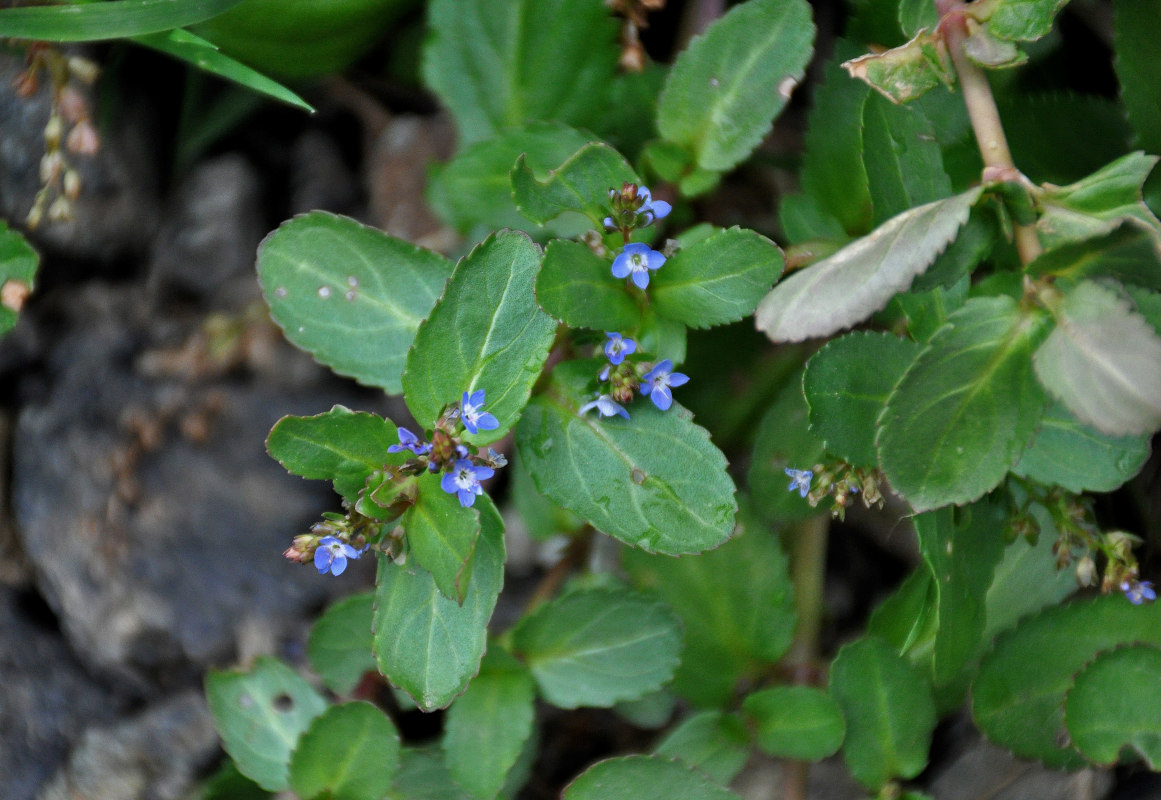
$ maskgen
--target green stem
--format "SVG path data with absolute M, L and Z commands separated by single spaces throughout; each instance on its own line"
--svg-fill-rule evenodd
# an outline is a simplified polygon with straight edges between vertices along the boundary
M 796 598 L 797 622 L 794 640 L 784 662 L 790 673 L 792 683 L 799 685 L 810 685 L 817 682 L 820 635 L 823 617 L 823 595 L 827 541 L 830 519 L 828 515 L 820 514 L 803 521 L 789 530 L 786 536 L 786 542 L 789 552 L 791 576 Z M 782 800 L 806 800 L 809 762 L 786 761 L 783 770 Z
M 961 5 L 947 0 L 936 0 L 936 6 L 941 16 L 940 27 L 959 80 L 965 104 L 985 167 L 985 174 L 999 180 L 1018 180 L 1022 178 L 1014 164 L 993 94 L 985 72 L 968 57 L 964 45 L 968 33 Z M 1043 251 L 1034 226 L 1028 225 L 1015 225 L 1014 232 L 1016 246 L 1023 264 L 1028 264 Z

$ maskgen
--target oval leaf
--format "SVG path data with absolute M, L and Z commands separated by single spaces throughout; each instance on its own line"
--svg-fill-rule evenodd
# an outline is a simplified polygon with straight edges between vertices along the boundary
M 757 746 L 772 756 L 805 761 L 817 761 L 836 753 L 843 743 L 846 725 L 838 704 L 824 691 L 804 686 L 780 686 L 757 692 L 747 696 L 742 706 L 755 725 Z
M 1065 296 L 1063 304 L 1056 312 L 1057 326 L 1036 352 L 1034 359 L 1036 375 L 1044 387 L 1082 421 L 1109 435 L 1150 434 L 1161 426 L 1161 336 L 1114 291 L 1090 281 L 1084 281 Z
M 667 800 L 741 800 L 739 795 L 712 783 L 702 774 L 680 763 L 663 758 L 638 755 L 598 762 L 577 778 L 565 789 L 561 800 L 610 800 L 617 798 L 663 797 Z
M 1092 762 L 1109 766 L 1116 764 L 1123 750 L 1128 749 L 1143 759 L 1150 770 L 1156 771 L 1161 765 L 1161 668 L 1161 650 L 1151 646 L 1136 645 L 1099 654 L 1076 678 L 1065 702 L 1065 722 L 1073 746 Z
M 258 249 L 258 276 L 273 318 L 290 341 L 336 372 L 396 394 L 402 391 L 400 376 L 407 353 L 421 320 L 429 313 L 452 269 L 448 259 L 346 218 L 323 212 L 313 212 L 287 221 L 265 239 Z
M 519 622 L 512 635 L 513 648 L 529 668 L 545 700 L 563 709 L 585 706 L 609 707 L 620 701 L 637 699 L 669 682 L 678 663 L 682 637 L 680 621 L 667 605 L 626 589 L 588 589 L 574 591 L 539 607 Z
M 428 711 L 447 706 L 466 686 L 477 670 L 485 649 L 487 626 L 503 582 L 503 568 L 505 557 L 502 520 L 487 496 L 479 496 L 474 507 L 480 512 L 481 530 L 474 555 L 473 576 L 461 606 L 441 594 L 430 573 L 422 569 L 397 565 L 384 556 L 379 559 L 373 626 L 374 655 L 380 672 L 394 685 L 408 694 L 422 710 Z
M 431 573 L 440 592 L 446 597 L 459 603 L 463 602 L 471 578 L 473 555 L 480 532 L 479 514 L 474 508 L 461 506 L 457 496 L 442 490 L 440 475 L 426 474 L 418 478 L 418 493 L 415 503 L 409 506 L 402 518 L 410 553 L 421 567 Z
M 211 671 L 206 678 L 206 692 L 212 715 L 225 749 L 243 774 L 252 779 L 265 789 L 274 792 L 288 788 L 290 755 L 301 734 L 327 707 L 326 701 L 287 665 L 273 658 L 263 657 L 248 671 Z
M 670 732 L 655 748 L 655 755 L 677 760 L 706 774 L 716 783 L 726 786 L 741 771 L 750 755 L 749 735 L 744 724 L 737 716 L 715 711 L 706 711 L 688 718 Z
M 380 800 L 390 787 L 399 766 L 400 754 L 399 736 L 391 720 L 379 709 L 367 702 L 353 702 L 333 706 L 314 720 L 298 741 L 290 765 L 290 784 L 294 792 L 302 798 L 325 798 L 329 800 Z
M 582 147 L 558 167 L 549 171 L 545 181 L 539 181 L 527 166 L 523 155 L 518 158 L 511 172 L 512 195 L 519 211 L 530 220 L 542 225 L 567 211 L 576 211 L 586 214 L 597 226 L 609 212 L 609 190 L 619 188 L 626 182 L 641 184 L 640 180 L 622 156 L 615 150 L 602 142 L 590 142 Z
M 375 669 L 375 662 L 372 653 L 372 629 L 373 595 L 368 592 L 345 598 L 333 604 L 313 625 L 307 643 L 307 656 L 312 669 L 320 676 L 327 687 L 338 694 L 348 694 L 354 690 L 364 674 Z
M 536 280 L 536 298 L 540 305 L 548 314 L 572 327 L 590 328 L 596 330 L 630 332 L 640 325 L 641 312 L 625 281 L 612 276 L 610 261 L 596 256 L 589 247 L 583 243 L 555 239 L 547 245 L 541 269 Z
M 896 293 L 907 289 L 915 277 L 925 271 L 956 236 L 968 218 L 971 207 L 982 191 L 975 188 L 958 195 L 910 209 L 892 218 L 866 236 L 856 240 L 833 255 L 784 279 L 760 302 L 756 315 L 757 326 L 774 341 L 795 341 L 832 334 L 857 323 L 884 307 Z
M 484 444 L 502 438 L 517 419 L 546 361 L 557 324 L 536 305 L 533 286 L 541 258 L 540 250 L 525 234 L 504 231 L 491 235 L 459 263 L 434 309 L 418 330 L 403 378 L 406 402 L 414 417 L 423 424 L 435 421 L 446 404 L 459 402 L 463 392 L 485 389 L 486 410 L 497 418 L 500 428 L 465 437 L 474 444 Z
M 739 320 L 753 312 L 759 302 L 782 273 L 784 266 L 783 252 L 770 240 L 752 231 L 735 227 L 712 235 L 678 251 L 655 275 L 649 293 L 654 310 L 660 315 L 695 328 L 703 328 Z
M 554 371 L 553 389 L 532 401 L 526 410 L 515 435 L 521 458 L 542 493 L 607 534 L 640 549 L 674 555 L 700 552 L 717 546 L 727 539 L 734 526 L 734 486 L 726 471 L 726 458 L 709 440 L 708 432 L 693 423 L 690 414 L 676 405 L 664 413 L 643 401 L 631 406 L 631 419 L 599 418 L 594 411 L 584 416 L 577 414 L 584 386 L 600 367 L 597 361 L 574 361 L 559 365 Z
M 665 139 L 682 145 L 695 155 L 697 165 L 707 170 L 724 171 L 741 162 L 759 143 L 801 79 L 811 54 L 814 32 L 809 5 L 801 0 L 754 0 L 731 8 L 681 53 L 671 69 L 657 107 L 657 127 Z

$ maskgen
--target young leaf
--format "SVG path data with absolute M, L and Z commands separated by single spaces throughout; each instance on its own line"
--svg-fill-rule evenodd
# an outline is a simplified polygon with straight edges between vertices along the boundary
M 686 719 L 669 733 L 655 748 L 654 755 L 677 760 L 704 773 L 717 784 L 726 785 L 742 770 L 750 754 L 749 735 L 742 721 L 736 715 L 728 715 L 718 711 L 704 711 Z
M 212 715 L 225 749 L 242 773 L 269 791 L 281 791 L 288 788 L 291 753 L 300 735 L 327 706 L 326 701 L 287 665 L 273 658 L 264 657 L 258 659 L 249 671 L 211 671 L 206 678 L 206 693 Z
M 304 478 L 333 481 L 336 491 L 351 503 L 355 502 L 369 475 L 387 464 L 398 464 L 404 462 L 406 454 L 388 453 L 388 447 L 398 444 L 397 429 L 393 422 L 370 413 L 352 411 L 337 404 L 329 412 L 309 417 L 286 416 L 276 423 L 267 438 L 266 446 L 269 454 L 291 473 Z
M 441 752 L 437 747 L 431 746 L 423 748 L 406 748 L 402 750 L 401 766 L 392 789 L 382 800 L 474 800 L 452 778 Z
M 466 436 L 474 444 L 485 444 L 503 437 L 516 421 L 547 358 L 555 330 L 555 322 L 536 305 L 532 284 L 542 256 L 538 247 L 523 233 L 502 231 L 487 238 L 458 263 L 448 285 L 426 321 L 418 329 L 402 380 L 407 404 L 417 420 L 435 421 L 445 405 L 460 401 L 463 392 L 486 390 L 486 410 L 497 418 L 500 428 Z
M 314 720 L 297 742 L 290 764 L 290 785 L 294 792 L 301 798 L 325 798 L 329 800 L 380 800 L 390 787 L 399 765 L 400 753 L 399 735 L 390 719 L 378 708 L 368 702 L 352 702 L 332 706 Z
M 18 314 L 34 287 L 39 258 L 37 254 L 20 233 L 9 229 L 4 221 L 0 219 L 0 337 L 15 326 Z
M 490 136 L 494 131 L 534 120 L 552 120 L 590 128 L 599 121 L 616 67 L 618 26 L 601 0 L 436 0 L 428 6 L 430 35 L 424 47 L 422 68 L 425 84 L 435 91 L 455 119 L 462 144 L 470 144 Z
M 439 475 L 429 474 L 419 477 L 416 501 L 403 513 L 402 524 L 406 531 L 410 554 L 414 557 L 419 566 L 431 573 L 436 585 L 444 596 L 459 603 L 464 601 L 471 578 L 474 553 L 481 527 L 479 515 L 475 509 L 462 507 L 456 495 L 443 491 Z
M 1045 250 L 1051 250 L 1065 243 L 1080 241 L 1107 234 L 1128 219 L 1135 219 L 1151 230 L 1161 231 L 1161 224 L 1142 200 L 1142 186 L 1159 160 L 1158 156 L 1135 152 L 1122 157 L 1076 183 L 1061 187 L 1048 187 L 1040 202 L 1042 213 L 1036 224 L 1038 233 Z
M 320 676 L 327 687 L 338 694 L 348 694 L 354 690 L 365 673 L 375 670 L 375 663 L 372 653 L 372 630 L 373 596 L 369 591 L 345 598 L 333 604 L 313 625 L 307 643 L 307 656 L 312 669 Z
M 698 706 L 720 706 L 728 704 L 741 680 L 755 679 L 777 661 L 790 646 L 796 621 L 793 587 L 790 582 L 786 558 L 777 540 L 764 525 L 747 525 L 742 533 L 716 549 L 696 558 L 660 559 L 638 551 L 624 551 L 622 564 L 637 587 L 653 592 L 675 610 L 683 622 L 685 633 L 683 657 L 674 677 L 673 690 Z
M 757 746 L 772 756 L 804 761 L 817 761 L 835 754 L 842 745 L 847 725 L 837 702 L 823 690 L 800 686 L 779 686 L 758 691 L 746 697 L 742 707 L 755 725 Z
M 452 777 L 477 798 L 494 798 L 504 785 L 506 777 L 516 762 L 533 730 L 535 686 L 526 668 L 504 650 L 493 644 L 482 662 L 480 672 L 447 712 L 442 748 Z
M 273 318 L 290 341 L 339 373 L 396 394 L 402 391 L 400 376 L 407 353 L 421 320 L 429 313 L 453 267 L 445 257 L 394 238 L 344 217 L 322 212 L 312 212 L 286 221 L 263 241 L 258 250 L 258 276 Z
M 866 637 L 843 647 L 833 662 L 830 677 L 830 691 L 846 718 L 847 732 L 843 747 L 844 759 L 853 776 L 870 790 L 877 790 L 894 778 L 910 778 L 919 774 L 926 765 L 936 718 L 930 687 L 925 677 L 898 655 L 892 647 L 882 640 Z
M 658 314 L 695 328 L 704 328 L 736 321 L 750 314 L 782 273 L 784 266 L 783 254 L 776 244 L 752 231 L 736 227 L 718 233 L 680 250 L 667 261 L 654 277 L 649 294 L 653 308 Z
M 1088 277 L 1106 277 L 1150 289 L 1161 289 L 1161 241 L 1156 230 L 1151 229 L 1133 218 L 1122 220 L 1109 233 L 1086 240 L 1066 243 L 1039 256 L 1027 266 L 1026 271 L 1033 276 L 1049 275 L 1075 284 Z
M 911 40 L 904 44 L 883 52 L 864 55 L 847 61 L 842 64 L 851 76 L 864 82 L 892 103 L 901 104 L 917 98 L 936 87 L 951 84 L 951 69 L 948 57 L 933 34 L 920 30 Z
M 1034 359 L 1036 377 L 1049 392 L 1064 403 L 1077 418 L 1110 435 L 1150 434 L 1161 425 L 1161 336 L 1114 291 L 1091 281 L 1084 281 L 1066 295 L 1056 314 L 1056 327 L 1036 352 Z
M 613 798 L 638 798 L 655 797 L 670 800 L 741 800 L 740 796 L 711 782 L 706 776 L 681 763 L 657 756 L 637 755 L 598 762 L 575 779 L 564 791 L 561 800 L 609 800 Z
M 801 0 L 753 0 L 733 7 L 691 42 L 672 67 L 657 106 L 658 129 L 664 138 L 684 146 L 695 156 L 696 164 L 706 170 L 725 171 L 739 163 L 757 146 L 803 76 L 812 51 L 814 31 L 809 4 Z
M 1142 758 L 1149 769 L 1156 771 L 1161 765 L 1161 685 L 1156 678 L 1161 672 L 1161 648 L 1139 644 L 1100 654 L 1078 674 L 1065 702 L 1065 722 L 1072 745 L 1093 763 L 1109 766 L 1115 765 L 1124 751 Z
M 481 529 L 474 555 L 472 580 L 460 605 L 441 594 L 430 573 L 422 569 L 397 565 L 389 558 L 379 557 L 373 626 L 374 653 L 379 670 L 394 685 L 408 694 L 423 711 L 446 707 L 463 690 L 477 670 L 485 649 L 487 625 L 503 582 L 504 549 L 503 522 L 487 495 L 477 497 L 475 507 L 479 512 Z
M 1136 136 L 1136 146 L 1151 153 L 1161 153 L 1161 88 L 1154 79 L 1156 67 L 1156 45 L 1161 35 L 1161 0 L 1115 0 L 1115 57 L 1114 64 L 1121 90 L 1120 95 Z
M 207 20 L 227 10 L 243 0 L 114 0 L 113 2 L 72 4 L 61 7 L 21 7 L 0 9 L 0 37 L 56 42 L 95 41 L 124 38 L 179 28 Z
M 1064 717 L 1065 696 L 1078 672 L 1100 652 L 1133 643 L 1161 646 L 1161 603 L 1133 606 L 1120 594 L 1087 599 L 1052 608 L 1026 620 L 998 638 L 992 651 L 984 657 L 972 690 L 972 713 L 977 724 L 989 739 L 1022 757 L 1040 760 L 1054 768 L 1075 769 L 1085 764 L 1080 755 L 1065 744 L 1068 740 Z
M 609 212 L 609 189 L 619 189 L 626 182 L 641 184 L 640 180 L 625 160 L 616 150 L 601 142 L 588 142 L 555 168 L 548 171 L 546 180 L 538 180 L 521 154 L 511 171 L 512 197 L 520 213 L 538 224 L 543 225 L 566 211 L 584 212 L 598 227 Z
M 1057 485 L 1076 493 L 1113 491 L 1138 473 L 1150 454 L 1149 436 L 1110 436 L 1082 423 L 1061 402 L 1054 402 L 1043 415 L 1034 438 L 1012 469 L 1014 474 L 1034 480 L 1046 485 Z
M 874 445 L 876 423 L 892 390 L 919 353 L 920 345 L 887 333 L 854 332 L 833 340 L 817 352 L 807 363 L 802 385 L 808 406 L 811 431 L 824 440 L 827 451 L 855 466 L 876 467 L 878 463 Z
M 880 418 L 876 444 L 882 469 L 896 491 L 903 495 L 917 512 L 972 501 L 998 485 L 1030 440 L 1047 399 L 1032 373 L 1031 356 L 1044 328 L 1042 317 L 1022 311 L 1012 298 L 1001 296 L 972 299 L 952 315 L 895 387 Z
M 906 35 L 913 36 L 923 28 L 934 29 L 939 21 L 939 15 L 934 3 L 927 0 L 899 0 L 897 18 L 900 27 Z
M 987 16 L 983 17 L 991 34 L 999 38 L 1011 41 L 1031 41 L 1041 38 L 1050 32 L 1056 14 L 1069 0 L 997 0 L 987 6 L 985 12 Z
M 755 323 L 774 341 L 798 341 L 832 334 L 857 323 L 884 307 L 894 294 L 907 288 L 915 277 L 925 271 L 956 236 L 981 192 L 978 187 L 961 194 L 905 211 L 827 258 L 782 280 L 758 305 Z
M 545 701 L 564 709 L 585 706 L 608 707 L 621 701 L 639 698 L 669 682 L 678 663 L 682 637 L 680 621 L 667 605 L 626 589 L 578 589 L 539 607 L 522 619 L 512 633 L 513 650 L 527 665 Z
M 632 405 L 629 419 L 599 417 L 596 412 L 578 415 L 587 386 L 600 367 L 596 361 L 571 361 L 555 368 L 553 389 L 535 398 L 527 407 L 515 434 L 520 456 L 542 493 L 605 533 L 642 550 L 673 555 L 698 552 L 718 546 L 728 538 L 732 530 L 736 505 L 724 455 L 711 443 L 707 432 L 692 422 L 690 413 L 676 405 L 664 413 L 647 402 Z
M 541 269 L 536 278 L 536 299 L 544 311 L 571 327 L 589 328 L 600 331 L 630 331 L 639 326 L 641 311 L 629 289 L 626 281 L 615 278 L 611 273 L 610 260 L 599 257 L 584 243 L 554 239 L 547 245 Z
M 915 206 L 939 200 L 952 194 L 952 185 L 944 169 L 941 147 L 934 135 L 932 124 L 918 107 L 894 105 L 883 97 L 870 96 L 864 106 L 862 119 L 864 147 L 863 159 L 869 183 L 874 214 L 874 221 L 877 225 Z

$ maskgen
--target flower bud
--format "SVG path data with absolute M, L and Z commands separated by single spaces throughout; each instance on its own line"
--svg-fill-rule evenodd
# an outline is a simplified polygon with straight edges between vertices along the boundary
M 1077 584 L 1082 588 L 1096 585 L 1097 581 L 1096 576 L 1096 565 L 1094 560 L 1090 555 L 1085 555 L 1077 561 L 1076 570 L 1076 576 Z
M 69 133 L 66 144 L 67 148 L 72 152 L 85 155 L 94 155 L 99 151 L 100 142 L 96 129 L 89 120 L 85 119 L 76 124 Z
M 78 56 L 69 56 L 66 62 L 70 75 L 87 84 L 94 83 L 99 74 L 100 69 L 97 63 L 89 59 Z
M 47 149 L 51 151 L 59 147 L 61 137 L 63 133 L 63 122 L 61 118 L 58 114 L 52 113 L 46 123 L 44 134 Z

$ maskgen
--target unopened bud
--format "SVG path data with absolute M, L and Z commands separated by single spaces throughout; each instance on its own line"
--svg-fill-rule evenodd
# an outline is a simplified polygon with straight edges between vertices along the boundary
M 37 72 L 30 68 L 19 73 L 13 81 L 13 87 L 17 96 L 23 99 L 26 99 L 34 95 L 37 90 L 39 83 Z
M 79 196 L 81 188 L 81 179 L 79 173 L 73 169 L 66 169 L 63 176 L 63 187 L 65 195 L 71 200 L 76 200 Z
M 1084 587 L 1095 586 L 1097 582 L 1096 575 L 1096 566 L 1095 562 L 1091 556 L 1087 555 L 1078 560 L 1076 567 L 1076 579 L 1079 586 Z
M 58 105 L 61 116 L 65 122 L 76 123 L 89 117 L 88 103 L 78 90 L 70 86 L 66 86 L 60 90 L 58 97 Z
M 54 222 L 65 221 L 72 218 L 72 203 L 65 197 L 61 196 L 56 198 L 50 205 L 47 212 L 49 220 Z
M 63 122 L 61 118 L 58 114 L 54 113 L 50 115 L 45 127 L 44 135 L 48 149 L 53 150 L 59 147 L 61 137 L 63 133 Z
M 67 140 L 67 147 L 72 152 L 85 155 L 94 155 L 99 151 L 100 142 L 96 129 L 89 120 L 85 119 L 77 123 L 70 131 Z
M 42 184 L 47 184 L 52 182 L 56 179 L 64 165 L 64 161 L 59 151 L 54 150 L 42 156 L 39 167 L 39 176 Z
M 70 56 L 66 62 L 71 76 L 76 78 L 86 84 L 90 84 L 94 83 L 99 74 L 99 67 L 97 63 L 88 59 L 77 56 Z

